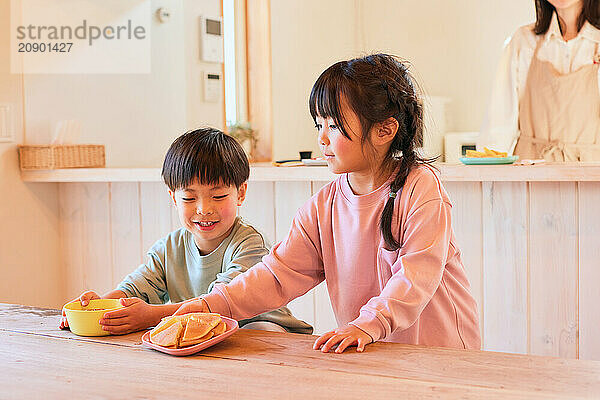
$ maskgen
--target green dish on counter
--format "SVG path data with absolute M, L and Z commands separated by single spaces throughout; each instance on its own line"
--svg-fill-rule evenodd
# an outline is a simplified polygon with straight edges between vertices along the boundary
M 511 164 L 518 160 L 519 156 L 509 156 L 507 157 L 486 157 L 482 158 L 468 157 L 462 157 L 459 159 L 463 164 L 468 165 L 490 165 L 507 164 Z

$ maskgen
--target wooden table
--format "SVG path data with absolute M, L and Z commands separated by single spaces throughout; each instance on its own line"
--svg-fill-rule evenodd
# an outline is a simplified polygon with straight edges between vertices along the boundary
M 373 400 L 414 398 L 481 399 L 529 399 L 548 398 L 565 399 L 600 398 L 600 362 L 477 351 L 470 351 L 384 343 L 369 345 L 364 353 L 325 354 L 311 349 L 314 340 L 313 336 L 248 330 L 241 330 L 221 343 L 193 356 L 173 357 L 144 347 L 141 343 L 141 332 L 128 335 L 93 338 L 78 337 L 70 332 L 58 330 L 59 311 L 18 305 L 0 304 L 0 399 L 19 399 L 42 398 L 51 399 L 105 398 L 110 399 L 168 398 L 255 399 L 366 399 Z

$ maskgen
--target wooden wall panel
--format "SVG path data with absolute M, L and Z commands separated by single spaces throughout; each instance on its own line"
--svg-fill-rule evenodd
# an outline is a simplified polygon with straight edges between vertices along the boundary
M 110 219 L 109 184 L 105 183 L 78 183 L 76 184 L 61 184 L 60 204 L 61 218 L 65 220 L 61 229 L 65 245 L 63 254 L 69 254 L 69 261 L 65 262 L 67 288 L 66 293 L 69 298 L 73 298 L 87 290 L 93 290 L 101 294 L 112 289 L 112 248 L 111 244 Z
M 600 360 L 600 326 L 596 309 L 600 299 L 596 285 L 600 278 L 600 213 L 600 182 L 544 182 L 444 182 L 453 204 L 452 223 L 474 295 L 480 308 L 484 349 L 491 350 Z M 179 225 L 177 213 L 162 182 L 134 183 L 60 183 L 59 190 L 61 250 L 64 257 L 64 302 L 88 289 L 102 292 L 112 289 L 122 276 L 135 268 L 151 245 Z M 249 185 L 248 196 L 239 213 L 265 233 L 270 241 L 281 240 L 287 233 L 296 211 L 327 182 L 288 181 L 284 182 L 252 181 Z M 320 334 L 337 327 L 325 282 L 289 304 L 295 315 L 313 325 L 316 333 Z
M 530 267 L 529 288 L 530 316 L 530 345 L 529 352 L 533 354 L 573 358 L 577 357 L 577 333 L 578 329 L 577 308 L 577 240 L 576 183 L 568 182 L 531 182 L 530 187 L 530 229 L 529 240 L 530 252 L 529 263 Z
M 483 246 L 482 239 L 482 191 L 481 182 L 445 182 L 444 185 L 452 203 L 452 225 L 461 254 L 463 263 L 471 286 L 471 291 L 478 305 L 480 321 L 480 327 L 483 345 L 485 345 L 485 339 L 483 335 L 483 328 L 485 321 L 485 317 L 483 313 L 483 257 L 482 250 Z
M 315 330 L 314 334 L 322 334 L 328 331 L 336 329 L 338 326 L 332 307 L 325 280 L 314 289 L 315 297 L 314 314 L 315 312 L 315 321 L 314 326 Z
M 176 209 L 168 193 L 167 187 L 162 182 L 140 182 L 139 193 L 140 193 L 139 202 L 141 225 L 141 257 L 140 261 L 145 260 L 147 250 L 158 240 L 164 237 L 173 230 L 173 226 L 179 225 Z M 173 218 L 176 218 L 176 223 L 171 222 Z
M 579 189 L 579 291 L 579 358 L 586 359 L 600 360 L 600 322 L 599 318 L 600 292 L 598 288 L 600 278 L 600 182 L 579 182 Z
M 83 193 L 84 197 L 81 200 L 84 211 L 83 231 L 84 235 L 81 242 L 86 253 L 84 277 L 84 286 L 100 293 L 104 293 L 113 289 L 112 280 L 112 269 L 111 267 L 112 253 L 110 225 L 110 209 L 109 184 L 105 183 L 88 183 L 83 185 Z
M 139 194 L 140 183 L 120 182 L 115 182 L 110 184 L 110 204 L 112 259 L 112 283 L 113 289 L 128 274 L 134 270 L 140 263 L 142 258 L 141 221 L 140 192 Z
M 290 229 L 292 221 L 298 210 L 311 197 L 312 193 L 311 183 L 306 181 L 292 181 L 288 182 L 275 182 L 275 234 L 277 242 L 285 238 Z
M 327 181 L 312 181 L 311 184 L 311 196 L 315 194 L 320 190 L 326 185 L 331 182 Z
M 327 287 L 326 281 L 318 285 L 314 290 L 314 298 L 315 302 L 314 307 L 315 322 L 314 325 L 314 334 L 322 334 L 326 332 L 337 328 L 338 327 L 332 307 Z M 311 184 L 311 194 L 314 195 L 324 186 L 330 182 L 328 181 L 313 181 Z
M 483 182 L 483 268 L 484 274 L 483 303 L 485 350 L 489 350 L 516 353 L 527 353 L 527 210 L 527 182 Z
M 277 243 L 282 240 L 287 236 L 289 231 L 294 217 L 297 211 L 311 196 L 311 183 L 306 181 L 298 182 L 291 181 L 289 182 L 275 182 L 275 234 Z M 315 295 L 314 288 L 304 295 L 291 301 L 288 306 L 296 317 L 305 321 L 314 327 L 315 323 Z
M 252 181 L 248 183 L 248 188 L 245 201 L 240 208 L 239 214 L 250 223 L 262 232 L 267 238 L 271 244 L 275 244 L 275 195 L 273 182 Z
M 84 250 L 80 243 L 80 239 L 83 235 L 83 210 L 79 201 L 83 196 L 83 185 L 76 183 L 59 183 L 59 212 L 60 220 L 59 229 L 61 237 L 61 253 L 63 257 L 63 281 L 64 286 L 63 290 L 64 296 L 63 301 L 68 301 L 78 296 L 83 291 L 84 280 L 83 276 L 85 267 L 84 261 L 86 257 Z

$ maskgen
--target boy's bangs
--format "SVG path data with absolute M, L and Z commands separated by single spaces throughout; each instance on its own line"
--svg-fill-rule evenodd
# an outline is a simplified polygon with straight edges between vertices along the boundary
M 220 159 L 216 154 L 203 153 L 190 151 L 183 155 L 179 162 L 174 163 L 170 176 L 172 186 L 176 189 L 182 189 L 192 184 L 198 180 L 203 185 L 219 185 L 223 184 L 227 186 L 235 185 L 234 179 L 231 175 L 231 169 L 225 168 L 225 161 Z
M 235 170 L 232 160 L 228 160 L 215 151 L 208 151 L 200 152 L 190 151 L 182 157 L 179 163 L 176 163 L 173 173 L 173 183 L 177 183 L 177 189 L 182 189 L 192 184 L 198 180 L 200 184 L 216 186 L 218 185 L 233 186 L 238 186 Z
M 189 132 L 183 135 L 174 142 L 166 155 L 162 171 L 163 178 L 170 190 L 182 189 L 198 181 L 201 185 L 210 185 L 215 186 L 220 185 L 240 187 L 249 178 L 249 166 L 247 157 L 240 145 L 231 137 L 226 135 L 219 131 L 206 128 Z

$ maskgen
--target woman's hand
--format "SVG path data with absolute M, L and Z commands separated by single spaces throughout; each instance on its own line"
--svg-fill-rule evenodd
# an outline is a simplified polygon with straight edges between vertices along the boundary
M 211 312 L 206 302 L 203 298 L 193 299 L 194 300 L 184 302 L 179 308 L 173 315 L 179 315 L 196 312 L 209 313 Z
M 131 298 L 121 298 L 120 303 L 125 307 L 105 313 L 100 322 L 102 329 L 116 335 L 126 334 L 148 328 L 157 324 L 163 314 L 160 309 L 161 306 L 154 306 L 149 304 L 138 298 L 133 297 Z
M 363 352 L 366 345 L 373 342 L 373 340 L 367 333 L 356 327 L 348 324 L 335 330 L 327 332 L 319 337 L 315 342 L 313 348 L 316 350 L 321 349 L 322 352 L 329 352 L 330 349 L 337 344 L 336 353 L 342 353 L 347 347 L 357 345 L 357 352 Z
M 96 292 L 91 291 L 87 291 L 82 294 L 77 298 L 69 302 L 70 303 L 75 301 L 79 301 L 83 307 L 87 306 L 91 300 L 96 299 L 102 299 Z M 59 326 L 60 329 L 68 329 L 69 327 L 64 308 L 63 307 L 61 319 Z

